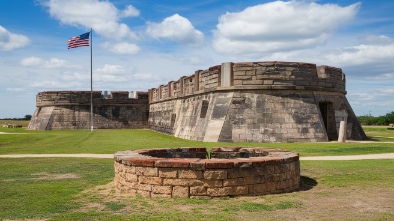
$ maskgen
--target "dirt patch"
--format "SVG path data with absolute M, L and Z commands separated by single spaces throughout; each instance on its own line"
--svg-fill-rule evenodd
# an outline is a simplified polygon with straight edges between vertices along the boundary
M 81 177 L 75 174 L 70 173 L 64 174 L 53 174 L 42 172 L 44 173 L 36 173 L 31 175 L 36 176 L 38 177 L 32 178 L 30 179 L 34 180 L 54 180 L 71 179 L 76 179 L 81 178 Z
M 154 208 L 155 212 L 164 211 L 172 213 L 176 211 L 187 214 L 195 212 L 208 216 L 223 214 L 224 217 L 229 216 L 231 220 L 260 220 L 263 218 L 269 220 L 380 220 L 391 220 L 394 216 L 394 188 L 389 187 L 383 188 L 369 187 L 365 188 L 359 187 L 333 187 L 308 181 L 308 183 L 303 183 L 299 191 L 290 193 L 269 195 L 262 196 L 240 197 L 232 198 L 223 200 L 215 199 L 204 201 L 200 204 L 186 200 L 180 202 L 173 199 L 157 199 L 138 197 L 130 197 L 129 195 L 115 191 L 113 182 L 84 191 L 85 194 L 101 199 L 101 203 L 88 203 L 79 211 L 87 211 L 93 208 L 99 210 L 108 210 L 105 206 L 105 202 L 115 202 L 126 205 L 126 207 L 116 212 L 120 215 L 143 214 Z M 268 205 L 272 205 L 279 204 L 283 202 L 289 202 L 294 206 L 284 209 L 277 209 L 269 211 L 264 210 L 252 211 L 242 210 L 242 206 L 245 202 L 249 202 Z M 237 211 L 233 212 L 234 207 Z
M 0 132 L 0 136 L 2 134 L 28 134 L 26 133 L 12 133 L 4 132 Z

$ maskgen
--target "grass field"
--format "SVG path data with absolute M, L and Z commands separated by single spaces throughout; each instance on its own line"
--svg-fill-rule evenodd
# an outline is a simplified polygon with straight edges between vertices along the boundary
M 0 158 L 0 220 L 295 220 L 394 220 L 394 160 L 326 161 L 301 161 L 302 186 L 298 192 L 252 197 L 229 198 L 205 200 L 189 199 L 155 199 L 139 197 L 129 197 L 123 193 L 117 193 L 113 186 L 113 159 L 48 158 L 28 158 L 10 159 Z M 0 128 L 0 132 L 21 133 L 26 134 L 0 134 L 0 154 L 53 153 L 113 153 L 119 150 L 164 147 L 201 146 L 210 148 L 214 146 L 241 145 L 282 148 L 299 152 L 303 156 L 344 155 L 394 152 L 394 144 L 381 142 L 372 143 L 315 143 L 259 144 L 205 143 L 180 139 L 147 130 L 97 130 L 93 132 L 87 131 L 29 131 L 21 129 Z M 392 136 L 392 130 L 367 128 L 366 132 L 371 138 Z
M 148 130 L 96 130 L 92 132 L 88 130 L 33 131 L 22 128 L 0 128 L 0 132 L 19 133 L 15 134 L 0 135 L 0 154 L 24 154 L 28 153 L 37 154 L 44 154 L 55 153 L 59 154 L 68 153 L 87 153 L 110 154 L 120 150 L 130 150 L 152 148 L 200 147 L 204 147 L 211 148 L 217 146 L 252 146 L 287 149 L 300 153 L 301 156 L 318 156 L 341 155 L 349 155 L 394 152 L 394 145 L 389 143 L 347 143 L 339 144 L 335 142 L 319 143 L 230 143 L 204 142 L 186 140 Z M 394 131 L 387 130 L 378 132 L 379 136 L 389 137 L 394 136 Z M 380 141 L 376 136 L 376 131 L 367 134 L 373 139 Z

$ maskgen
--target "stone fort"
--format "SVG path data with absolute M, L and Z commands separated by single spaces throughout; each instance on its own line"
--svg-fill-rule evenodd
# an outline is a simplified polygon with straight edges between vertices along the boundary
M 202 70 L 195 71 L 193 75 L 187 76 L 152 89 L 147 92 L 135 92 L 113 91 L 109 94 L 99 91 L 93 91 L 94 126 L 99 129 L 116 128 L 128 128 L 149 129 L 187 139 L 211 142 L 322 142 L 338 139 L 339 126 L 341 121 L 347 122 L 346 139 L 363 140 L 367 138 L 352 109 L 346 98 L 345 75 L 340 68 L 297 62 L 276 62 L 251 62 L 225 63 Z M 37 108 L 27 129 L 88 129 L 90 124 L 90 91 L 48 91 L 38 93 L 36 100 Z

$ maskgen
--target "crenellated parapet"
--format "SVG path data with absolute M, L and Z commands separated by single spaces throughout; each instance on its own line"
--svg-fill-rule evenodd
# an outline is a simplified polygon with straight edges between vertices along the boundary
M 196 71 L 193 75 L 181 77 L 178 81 L 172 81 L 167 84 L 149 90 L 149 101 L 154 102 L 196 95 L 212 91 L 235 90 L 301 90 L 318 91 L 337 92 L 346 94 L 345 85 L 345 75 L 340 68 L 325 66 L 316 66 L 316 64 L 295 62 L 254 62 L 224 63 L 221 65 L 210 67 L 209 69 Z
M 147 92 L 139 92 L 117 91 L 111 91 L 111 93 L 104 92 L 100 91 L 92 91 L 92 93 L 89 91 L 47 91 L 43 92 L 39 92 L 36 97 L 36 107 L 56 106 L 79 105 L 90 105 L 92 96 L 94 105 L 98 106 L 103 105 L 110 105 L 133 104 L 147 104 Z

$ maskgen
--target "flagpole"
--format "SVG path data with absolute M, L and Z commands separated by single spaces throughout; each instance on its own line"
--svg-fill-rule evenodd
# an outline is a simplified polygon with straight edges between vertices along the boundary
M 91 27 L 90 36 L 91 40 L 90 41 L 90 56 L 91 66 L 90 64 L 91 72 L 91 91 L 90 96 L 91 94 L 90 112 L 91 129 L 92 132 L 94 127 L 93 118 L 93 89 L 92 82 L 93 84 L 92 75 L 92 29 Z

